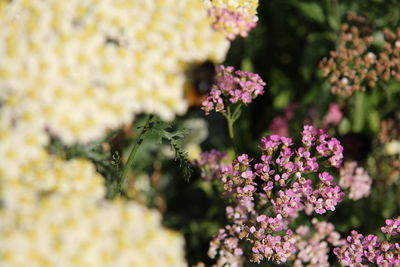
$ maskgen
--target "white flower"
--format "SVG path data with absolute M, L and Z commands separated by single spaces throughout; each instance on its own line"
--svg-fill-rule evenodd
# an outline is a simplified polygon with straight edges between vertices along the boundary
M 400 141 L 394 140 L 385 145 L 385 149 L 384 149 L 386 154 L 389 155 L 393 155 L 400 154 Z
M 223 35 L 213 30 L 211 20 L 203 3 L 194 0 L 172 1 L 145 1 L 126 0 L 116 3 L 112 0 L 96 1 L 62 1 L 48 0 L 39 2 L 28 0 L 18 0 L 2 5 L 0 12 L 0 84 L 0 98 L 7 102 L 15 98 L 10 115 L 14 121 L 21 107 L 39 104 L 34 116 L 44 119 L 43 131 L 47 129 L 67 144 L 79 142 L 85 143 L 103 137 L 108 129 L 119 128 L 122 124 L 131 122 L 136 113 L 148 112 L 155 113 L 167 121 L 186 111 L 183 88 L 187 63 L 212 59 L 217 62 L 225 57 L 229 44 Z
M 64 196 L 57 194 L 51 194 L 37 201 L 26 203 L 24 210 L 20 211 L 5 209 L 0 210 L 0 216 L 7 219 L 0 221 L 0 259 L 4 266 L 132 266 L 185 266 L 183 248 L 184 243 L 182 237 L 176 233 L 162 228 L 160 214 L 133 202 L 116 201 L 112 202 L 88 202 L 83 205 L 82 201 L 74 195 Z

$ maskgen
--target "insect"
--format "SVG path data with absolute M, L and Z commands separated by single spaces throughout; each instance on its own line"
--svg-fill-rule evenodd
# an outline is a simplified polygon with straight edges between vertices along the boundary
M 214 63 L 211 60 L 207 60 L 198 64 L 194 64 L 189 67 L 187 73 L 188 82 L 187 85 L 186 96 L 185 96 L 190 107 L 199 106 L 205 100 L 213 85 L 215 81 L 216 72 L 216 68 Z

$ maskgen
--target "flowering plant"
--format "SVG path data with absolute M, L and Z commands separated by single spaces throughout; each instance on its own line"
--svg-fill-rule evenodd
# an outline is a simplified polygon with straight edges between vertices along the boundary
M 275 135 L 265 137 L 261 139 L 260 148 L 262 153 L 260 163 L 252 164 L 253 159 L 246 154 L 239 155 L 230 165 L 224 164 L 218 167 L 218 161 L 223 157 L 215 157 L 212 163 L 213 175 L 219 170 L 221 181 L 231 204 L 226 208 L 226 215 L 230 223 L 220 230 L 211 243 L 210 256 L 215 258 L 218 248 L 222 251 L 219 256 L 233 255 L 237 257 L 243 255 L 243 250 L 240 245 L 241 241 L 249 242 L 251 249 L 251 261 L 258 262 L 264 259 L 272 260 L 278 263 L 286 262 L 291 255 L 296 252 L 295 242 L 292 230 L 288 227 L 303 209 L 310 216 L 313 212 L 320 214 L 335 210 L 336 205 L 342 201 L 344 194 L 339 186 L 334 183 L 332 175 L 325 171 L 321 171 L 320 165 L 337 168 L 341 166 L 343 149 L 338 140 L 329 136 L 322 130 L 318 130 L 311 126 L 305 125 L 302 134 L 302 146 L 296 149 L 293 148 L 293 142 L 291 138 Z M 211 154 L 203 154 L 203 163 Z M 203 172 L 201 176 L 206 177 L 210 173 Z
M 108 0 L 64 1 L 0 0 L 0 265 L 17 267 L 34 266 L 145 266 L 209 266 L 214 262 L 216 267 L 259 265 L 328 266 L 400 266 L 399 234 L 400 194 L 400 112 L 398 108 L 400 71 L 399 2 L 394 0 L 334 1 L 267 1 L 250 0 Z M 319 60 L 322 75 L 315 69 Z M 345 15 L 344 10 L 358 11 Z

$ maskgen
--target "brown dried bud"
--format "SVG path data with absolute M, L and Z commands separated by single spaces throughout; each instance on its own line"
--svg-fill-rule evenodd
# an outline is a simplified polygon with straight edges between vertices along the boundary
M 339 35 L 340 40 L 336 50 L 330 52 L 330 57 L 322 59 L 319 65 L 324 77 L 329 77 L 328 80 L 332 87 L 331 89 L 332 93 L 349 96 L 356 91 L 365 91 L 366 87 L 375 87 L 379 80 L 388 80 L 392 78 L 400 80 L 400 28 L 396 30 L 396 34 L 388 29 L 384 29 L 384 36 L 386 41 L 382 52 L 378 56 L 368 49 L 374 40 L 372 33 L 373 26 L 366 15 L 359 16 L 354 13 L 350 13 L 347 18 L 348 22 L 341 26 L 341 32 Z

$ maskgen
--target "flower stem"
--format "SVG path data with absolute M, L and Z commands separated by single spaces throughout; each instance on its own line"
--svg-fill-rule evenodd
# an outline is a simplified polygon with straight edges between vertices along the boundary
M 236 155 L 238 155 L 238 150 L 237 143 L 235 137 L 234 128 L 234 124 L 239 117 L 240 115 L 241 109 L 241 105 L 238 105 L 232 113 L 231 108 L 229 105 L 227 108 L 227 112 L 225 113 L 223 113 L 225 118 L 226 118 L 228 124 L 229 136 L 232 141 Z
M 118 183 L 117 189 L 117 193 L 121 193 L 122 192 L 122 188 L 125 181 L 128 173 L 138 149 L 142 143 L 146 134 L 151 127 L 151 122 L 154 116 L 155 115 L 149 115 L 144 126 L 143 126 L 141 131 L 131 150 L 127 161 L 124 167 Z
M 228 111 L 227 122 L 228 123 L 229 135 L 231 139 L 234 142 L 235 141 L 233 125 L 235 121 L 234 120 L 231 115 L 230 108 L 231 107 L 228 107 Z

